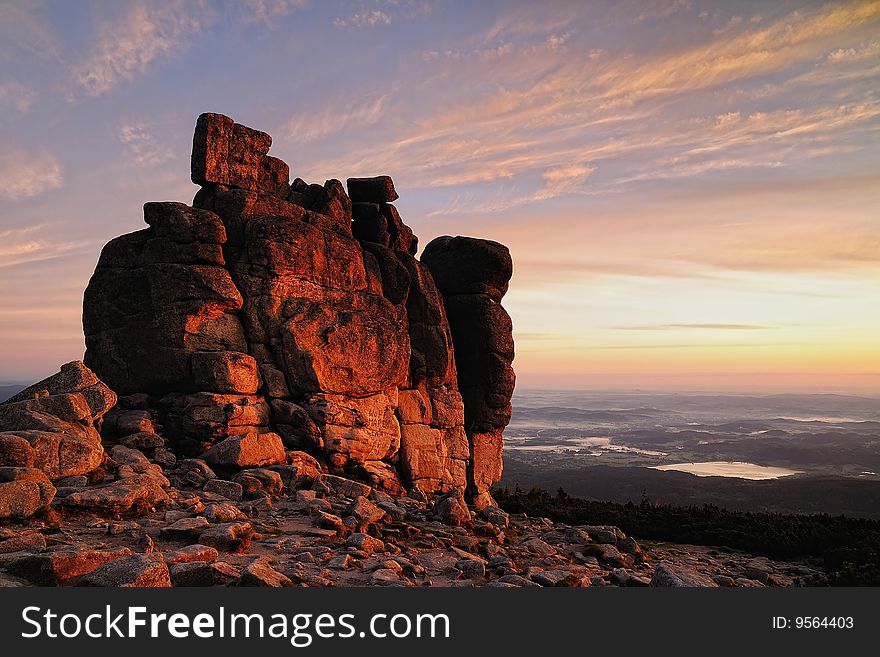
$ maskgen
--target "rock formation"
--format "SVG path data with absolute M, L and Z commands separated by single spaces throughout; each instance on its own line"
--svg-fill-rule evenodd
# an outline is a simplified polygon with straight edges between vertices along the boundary
M 147 203 L 143 211 L 148 228 L 112 240 L 104 248 L 84 297 L 85 363 L 119 394 L 126 409 L 150 412 L 177 455 L 201 456 L 220 469 L 285 464 L 287 451 L 305 451 L 319 458 L 332 472 L 361 479 L 395 494 L 415 486 L 427 494 L 462 490 L 480 508 L 492 503 L 488 489 L 501 475 L 501 433 L 510 416 L 513 346 L 511 321 L 499 303 L 513 271 L 508 250 L 497 243 L 469 238 L 438 238 L 416 259 L 417 240 L 392 203 L 398 196 L 390 177 L 349 178 L 346 190 L 338 179 L 311 185 L 297 178 L 290 184 L 288 165 L 268 154 L 272 137 L 217 114 L 204 114 L 198 118 L 192 149 L 192 181 L 201 186 L 191 206 L 173 202 Z

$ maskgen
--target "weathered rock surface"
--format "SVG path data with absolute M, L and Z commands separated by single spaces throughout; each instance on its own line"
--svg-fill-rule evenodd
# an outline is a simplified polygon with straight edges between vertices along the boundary
M 52 480 L 90 473 L 101 464 L 104 454 L 96 424 L 100 424 L 102 418 L 116 403 L 116 394 L 81 362 L 75 361 L 62 366 L 60 372 L 27 388 L 0 405 L 0 465 L 19 467 L 33 467 L 41 470 Z
M 496 242 L 474 238 L 444 236 L 434 240 L 426 246 L 421 259 L 430 270 L 444 298 L 454 343 L 458 387 L 463 398 L 465 423 L 471 457 L 468 466 L 468 493 L 478 508 L 495 504 L 489 493 L 490 486 L 500 480 L 502 469 L 502 432 L 510 420 L 515 375 L 511 365 L 514 355 L 511 319 L 499 302 L 507 291 L 512 271 L 512 260 L 507 248 Z
M 193 142 L 192 181 L 202 186 L 191 206 L 170 202 L 145 204 L 146 229 L 116 238 L 105 246 L 84 297 L 85 361 L 133 408 L 115 418 L 114 434 L 121 442 L 148 450 L 169 447 L 178 455 L 202 456 L 213 466 L 232 469 L 285 464 L 284 449 L 310 452 L 333 474 L 360 478 L 387 492 L 399 495 L 414 486 L 429 494 L 466 489 L 471 498 L 488 499 L 488 486 L 500 477 L 501 432 L 513 382 L 509 366 L 513 351 L 509 320 L 498 304 L 512 272 L 508 250 L 496 243 L 460 238 L 443 254 L 444 295 L 427 265 L 415 258 L 417 240 L 392 203 L 399 197 L 390 176 L 347 179 L 347 190 L 338 179 L 318 185 L 290 179 L 287 164 L 268 155 L 272 137 L 218 114 L 205 114 L 198 118 Z M 469 316 L 455 324 L 446 318 L 450 300 L 462 293 L 490 296 L 488 310 L 478 301 Z M 24 447 L 10 438 L 3 450 L 18 454 Z M 455 345 L 454 326 L 459 325 L 463 343 Z M 468 401 L 458 390 L 466 383 Z M 461 258 L 461 272 L 451 276 Z

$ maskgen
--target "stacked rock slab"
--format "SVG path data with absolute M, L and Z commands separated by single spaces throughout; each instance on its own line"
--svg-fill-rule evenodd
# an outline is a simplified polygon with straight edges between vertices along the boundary
M 104 459 L 104 452 L 96 424 L 116 404 L 116 395 L 79 361 L 63 365 L 60 372 L 27 388 L 0 405 L 0 518 L 11 517 L 24 518 L 49 505 L 56 493 L 55 484 L 66 478 L 86 475 L 97 469 Z
M 515 384 L 515 375 L 511 365 L 514 355 L 511 319 L 500 302 L 507 290 L 512 273 L 512 261 L 508 248 L 494 241 L 464 237 L 442 236 L 427 244 L 421 260 L 429 268 L 444 299 L 455 346 L 455 355 L 458 371 L 458 386 L 464 400 L 466 429 L 472 456 L 468 472 L 468 493 L 478 508 L 492 503 L 488 488 L 500 479 L 502 471 L 502 433 L 511 418 L 511 399 Z
M 85 362 L 115 390 L 148 410 L 164 425 L 164 435 L 179 454 L 233 454 L 262 442 L 273 447 L 264 451 L 282 459 L 283 450 L 306 450 L 322 458 L 332 471 L 368 480 L 394 494 L 414 485 L 429 493 L 463 490 L 473 469 L 451 331 L 443 298 L 428 268 L 416 258 L 417 240 L 392 203 L 398 197 L 390 177 L 348 179 L 346 189 L 338 179 L 311 185 L 299 179 L 289 182 L 289 166 L 268 154 L 272 137 L 217 114 L 204 114 L 198 118 L 193 142 L 191 180 L 201 186 L 191 207 L 176 202 L 146 203 L 144 211 L 149 228 L 114 239 L 105 246 L 84 298 Z

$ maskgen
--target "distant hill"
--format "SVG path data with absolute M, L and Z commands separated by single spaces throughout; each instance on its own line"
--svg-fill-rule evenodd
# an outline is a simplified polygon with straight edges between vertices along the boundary
M 25 385 L 0 385 L 0 402 L 4 401 L 15 395 L 26 387 Z

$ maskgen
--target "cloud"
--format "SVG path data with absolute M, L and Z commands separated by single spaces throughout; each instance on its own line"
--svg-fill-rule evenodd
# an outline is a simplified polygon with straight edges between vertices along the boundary
M 9 146 L 0 151 L 0 198 L 12 201 L 16 201 L 37 196 L 49 190 L 60 188 L 63 182 L 62 168 L 56 157 L 47 151 L 43 151 L 39 153 L 31 153 L 13 146 Z
M 565 165 L 549 169 L 543 173 L 544 187 L 530 199 L 536 201 L 549 199 L 578 190 L 590 175 L 596 170 L 595 166 L 581 163 Z
M 875 59 L 880 53 L 880 41 L 875 41 L 853 48 L 840 48 L 835 50 L 828 54 L 827 61 L 833 64 L 861 62 Z
M 692 6 L 691 0 L 654 0 L 646 4 L 646 6 L 631 20 L 635 23 L 652 22 L 670 17 L 682 11 L 690 10 Z
M 333 21 L 333 26 L 342 29 L 370 28 L 405 21 L 411 21 L 431 14 L 434 7 L 434 2 L 426 0 L 378 0 L 372 8 L 365 8 L 347 17 L 337 16 Z
M 81 241 L 51 242 L 46 240 L 44 236 L 50 229 L 44 224 L 37 224 L 24 227 L 0 231 L 0 269 L 11 267 L 28 263 L 51 259 L 66 255 L 80 248 L 93 245 L 94 241 Z
M 197 10 L 201 5 L 176 1 L 163 4 L 136 4 L 131 6 L 122 20 L 102 25 L 95 49 L 87 59 L 73 68 L 74 81 L 87 95 L 96 96 L 106 93 L 121 83 L 127 81 L 144 72 L 155 62 L 185 48 L 193 36 L 203 29 L 202 15 Z
M 375 124 L 384 116 L 389 95 L 385 94 L 377 97 L 365 97 L 356 102 L 350 101 L 340 109 L 335 109 L 336 103 L 326 103 L 325 109 L 308 112 L 291 120 L 285 127 L 285 131 L 289 137 L 300 143 L 308 142 L 352 128 L 364 128 Z
M 125 146 L 129 156 L 136 164 L 144 166 L 152 166 L 161 163 L 174 157 L 174 151 L 168 146 L 160 144 L 152 131 L 152 125 L 145 123 L 133 123 L 120 126 L 119 139 Z
M 314 159 L 308 173 L 328 178 L 353 170 L 364 176 L 377 169 L 402 176 L 401 184 L 413 186 L 484 188 L 484 195 L 474 194 L 473 207 L 491 213 L 533 200 L 545 200 L 584 183 L 573 170 L 570 178 L 546 179 L 547 172 L 567 161 L 603 171 L 600 179 L 590 185 L 590 194 L 615 194 L 636 183 L 662 179 L 689 179 L 714 172 L 782 168 L 792 161 L 829 155 L 829 148 L 865 149 L 865 139 L 842 140 L 865 131 L 880 107 L 863 81 L 844 102 L 820 93 L 809 98 L 823 107 L 785 107 L 795 96 L 783 96 L 781 86 L 768 111 L 726 106 L 725 111 L 699 115 L 704 106 L 738 98 L 733 85 L 762 79 L 767 73 L 789 70 L 797 77 L 805 66 L 827 58 L 829 38 L 845 44 L 850 30 L 859 30 L 880 18 L 880 3 L 858 3 L 791 13 L 773 20 L 743 21 L 735 32 L 707 40 L 685 39 L 665 51 L 645 55 L 632 50 L 593 57 L 597 42 L 573 39 L 579 28 L 565 7 L 542 18 L 528 9 L 517 8 L 491 28 L 476 47 L 452 47 L 423 52 L 418 81 L 412 85 L 414 98 L 434 99 L 433 110 L 400 101 L 394 105 L 394 123 L 383 121 L 382 146 L 349 144 L 344 155 Z M 564 58 L 551 48 L 537 49 L 538 44 L 556 43 L 552 35 L 563 34 Z M 507 199 L 496 199 L 499 185 L 509 185 Z M 526 35 L 516 43 L 508 38 L 512 35 Z
M 333 25 L 338 28 L 354 28 L 373 27 L 377 25 L 389 25 L 392 21 L 391 17 L 386 13 L 379 9 L 373 9 L 367 11 L 356 13 L 347 18 L 338 17 L 334 19 Z
M 272 27 L 275 21 L 296 9 L 303 8 L 308 4 L 308 0 L 241 0 L 235 5 L 238 17 L 244 24 L 254 24 L 259 23 Z
M 0 82 L 0 108 L 8 108 L 22 114 L 27 112 L 30 108 L 35 97 L 35 91 L 31 88 L 21 83 L 13 78 L 9 77 Z
M 608 327 L 615 330 L 636 331 L 661 331 L 686 329 L 709 330 L 765 330 L 778 328 L 779 327 L 755 324 L 729 323 L 673 323 L 669 324 L 655 324 L 614 326 Z

